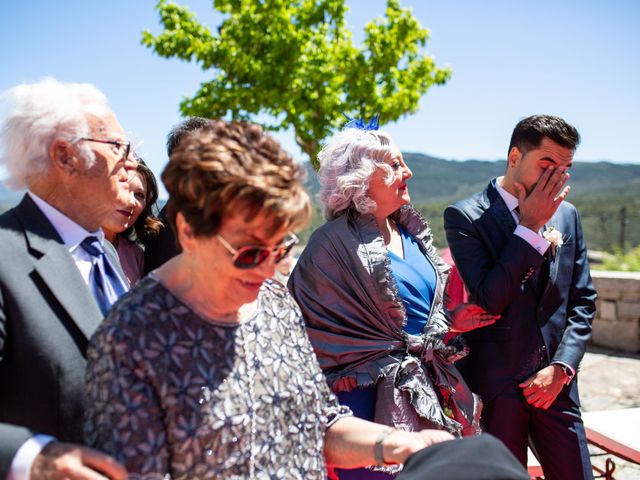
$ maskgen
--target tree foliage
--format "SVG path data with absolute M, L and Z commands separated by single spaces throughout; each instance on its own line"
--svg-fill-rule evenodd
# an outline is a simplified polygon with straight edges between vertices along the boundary
M 602 267 L 605 270 L 640 272 L 640 246 L 638 246 L 626 252 L 617 249 L 611 257 L 605 258 Z
M 366 24 L 362 47 L 355 46 L 345 20 L 346 7 L 343 0 L 213 0 L 214 7 L 224 15 L 224 19 L 215 32 L 198 21 L 196 15 L 183 6 L 159 0 L 156 6 L 164 31 L 155 36 L 147 30 L 142 33 L 142 43 L 160 56 L 198 62 L 203 70 L 212 72 L 212 79 L 203 83 L 193 97 L 181 101 L 182 114 L 258 121 L 271 130 L 294 129 L 298 146 L 315 162 L 320 142 L 345 122 L 344 116 L 367 118 L 379 113 L 381 123 L 393 121 L 417 110 L 420 99 L 432 85 L 445 83 L 451 76 L 450 68 L 439 68 L 423 50 L 430 32 L 421 26 L 409 9 L 401 8 L 398 0 L 388 0 L 385 15 Z

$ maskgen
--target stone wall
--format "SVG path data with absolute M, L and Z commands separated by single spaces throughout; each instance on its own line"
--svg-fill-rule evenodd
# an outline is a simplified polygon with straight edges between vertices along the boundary
M 597 305 L 597 314 L 593 324 L 593 332 L 592 343 L 597 346 L 605 347 L 632 353 L 640 353 L 640 272 L 620 272 L 592 270 L 591 274 L 598 294 Z

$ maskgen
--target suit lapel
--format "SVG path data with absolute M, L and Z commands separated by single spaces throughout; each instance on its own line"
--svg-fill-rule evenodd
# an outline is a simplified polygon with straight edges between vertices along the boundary
M 562 247 L 555 247 L 555 252 L 551 252 L 552 248 L 550 246 L 547 252 L 547 262 L 549 262 L 548 277 L 545 284 L 542 300 L 544 299 L 551 287 L 551 286 L 555 284 L 558 272 L 559 260 L 562 253 Z M 559 230 L 559 220 L 557 217 L 557 211 L 547 224 L 544 225 L 543 232 L 552 227 Z
M 122 267 L 116 248 L 109 241 L 105 239 L 103 245 L 104 251 L 105 249 L 105 254 L 117 272 L 121 279 L 127 287 L 127 289 L 131 287 Z
M 512 236 L 517 226 L 512 214 L 496 188 L 496 178 L 490 182 L 486 192 L 486 198 L 489 204 L 487 211 L 499 226 L 503 234 L 505 244 Z M 550 283 L 546 278 L 541 280 L 539 276 L 532 276 L 527 283 L 535 292 L 538 297 L 546 290 L 545 286 L 549 287 Z M 557 262 L 550 264 L 549 274 L 553 269 L 553 279 L 557 273 Z M 546 276 L 547 270 L 543 269 Z
M 15 209 L 16 214 L 23 226 L 30 251 L 36 258 L 33 269 L 82 333 L 89 339 L 101 321 L 102 315 L 98 308 L 73 259 L 55 229 L 29 196 L 25 195 L 22 201 Z
M 486 191 L 486 197 L 489 204 L 487 211 L 494 219 L 498 224 L 505 235 L 508 239 L 512 235 L 517 225 L 512 215 L 504 201 L 498 192 L 495 184 L 496 180 L 494 178 L 490 183 Z

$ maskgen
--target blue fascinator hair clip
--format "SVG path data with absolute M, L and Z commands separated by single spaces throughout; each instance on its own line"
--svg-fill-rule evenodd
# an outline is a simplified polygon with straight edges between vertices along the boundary
M 349 118 L 344 112 L 343 115 L 347 118 L 348 122 L 343 126 L 343 130 L 349 128 L 354 128 L 366 131 L 374 131 L 379 129 L 379 114 L 374 115 L 366 124 L 362 118 Z

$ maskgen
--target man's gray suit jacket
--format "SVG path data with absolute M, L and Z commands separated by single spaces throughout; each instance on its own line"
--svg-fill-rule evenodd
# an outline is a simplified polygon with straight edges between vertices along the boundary
M 17 449 L 34 434 L 41 433 L 54 436 L 61 441 L 82 442 L 83 388 L 88 340 L 102 319 L 102 315 L 67 248 L 51 224 L 29 196 L 25 195 L 20 204 L 0 216 L 0 478 L 5 478 Z M 115 249 L 107 247 L 109 256 L 115 258 Z

